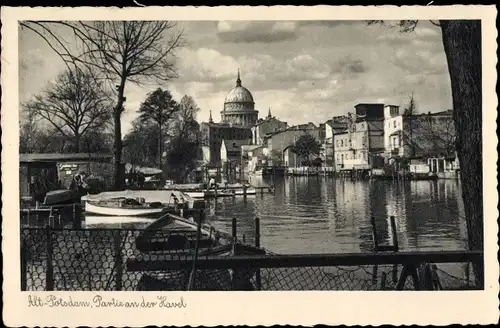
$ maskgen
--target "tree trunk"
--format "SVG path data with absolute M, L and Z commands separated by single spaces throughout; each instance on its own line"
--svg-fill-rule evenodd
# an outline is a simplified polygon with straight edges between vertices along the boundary
M 461 21 L 441 21 L 442 35 L 450 76 L 453 101 L 455 126 L 457 134 L 456 147 L 460 164 L 460 175 L 462 186 L 462 195 L 464 203 L 468 235 L 469 249 L 474 250 L 483 250 L 483 233 L 482 146 L 482 84 L 481 21 L 463 20 Z M 478 283 L 483 287 L 484 281 L 483 262 L 474 266 L 475 275 Z
M 159 132 L 158 147 L 158 167 L 161 171 L 162 167 L 162 142 L 163 144 L 162 127 L 161 122 L 159 122 L 158 125 Z
M 121 114 L 123 110 L 124 97 L 125 79 L 122 79 L 121 83 L 118 88 L 117 103 L 113 113 L 114 119 L 114 164 L 115 176 L 114 187 L 116 191 L 122 189 L 124 180 L 121 169 L 122 148 L 123 148 L 121 132 Z
M 74 151 L 75 153 L 79 153 L 80 151 L 80 138 L 81 140 L 79 133 L 77 132 L 76 131 L 74 139 L 75 145 Z

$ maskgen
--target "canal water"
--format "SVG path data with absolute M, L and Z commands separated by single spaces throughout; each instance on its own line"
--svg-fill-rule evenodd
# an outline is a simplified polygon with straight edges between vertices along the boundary
M 400 250 L 454 250 L 466 248 L 466 226 L 460 186 L 458 180 L 414 181 L 401 182 L 385 181 L 355 181 L 322 177 L 281 177 L 271 181 L 261 177 L 253 177 L 252 184 L 257 186 L 275 184 L 276 190 L 274 194 L 266 193 L 248 197 L 220 198 L 207 203 L 207 220 L 216 228 L 231 232 L 232 217 L 237 218 L 237 233 L 240 239 L 245 236 L 246 241 L 253 242 L 255 235 L 255 217 L 260 218 L 261 233 L 261 245 L 271 251 L 279 253 L 371 252 L 373 248 L 372 231 L 370 217 L 375 217 L 380 244 L 392 244 L 392 235 L 390 224 L 390 216 L 396 217 L 397 233 Z

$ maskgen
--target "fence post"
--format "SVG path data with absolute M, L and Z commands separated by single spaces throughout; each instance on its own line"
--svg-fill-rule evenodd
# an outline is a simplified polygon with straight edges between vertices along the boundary
M 199 251 L 199 243 L 201 235 L 201 227 L 202 223 L 201 218 L 197 223 L 197 231 L 195 244 L 194 257 L 192 268 L 189 278 L 188 285 L 188 291 L 190 291 L 196 288 L 196 272 L 197 268 L 196 268 Z
M 82 219 L 81 217 L 82 213 L 82 209 L 80 205 L 73 204 L 73 228 L 76 229 L 81 229 Z
M 46 274 L 46 291 L 54 291 L 53 262 L 52 263 L 53 255 L 52 233 L 50 226 L 47 226 L 46 228 L 47 250 L 46 248 L 47 254 L 46 259 L 47 263 Z
M 115 230 L 114 238 L 115 240 L 115 255 L 116 277 L 116 287 L 115 287 L 117 291 L 121 291 L 122 289 L 123 271 L 123 263 L 121 245 L 121 231 L 119 230 Z
M 27 249 L 26 242 L 22 239 L 21 246 L 21 291 L 26 291 L 27 289 Z
M 255 218 L 255 246 L 256 248 L 260 248 L 260 220 L 257 216 L 257 218 Z M 261 272 L 260 268 L 257 268 L 256 271 L 256 288 L 257 290 L 261 290 L 262 286 L 261 285 Z
M 233 218 L 232 221 L 232 237 L 233 251 L 234 249 L 234 245 L 236 244 L 237 240 L 237 222 L 236 218 Z

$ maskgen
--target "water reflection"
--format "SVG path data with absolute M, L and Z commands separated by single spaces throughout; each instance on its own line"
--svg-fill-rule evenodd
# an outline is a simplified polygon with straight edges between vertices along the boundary
M 241 238 L 244 234 L 248 241 L 253 241 L 255 236 L 255 217 L 261 218 L 261 244 L 272 251 L 284 253 L 361 252 L 367 252 L 373 249 L 372 233 L 370 217 L 375 217 L 381 243 L 392 244 L 389 216 L 395 216 L 397 223 L 397 231 L 400 248 L 407 250 L 420 250 L 461 249 L 465 248 L 466 231 L 460 186 L 456 180 L 416 181 L 404 183 L 397 183 L 385 181 L 355 181 L 316 177 L 311 178 L 297 177 L 293 178 L 276 178 L 274 182 L 276 187 L 275 194 L 266 193 L 248 197 L 220 198 L 207 203 L 208 220 L 216 227 L 230 232 L 233 216 L 238 220 L 237 233 Z M 260 177 L 254 177 L 254 185 L 262 185 L 272 182 Z

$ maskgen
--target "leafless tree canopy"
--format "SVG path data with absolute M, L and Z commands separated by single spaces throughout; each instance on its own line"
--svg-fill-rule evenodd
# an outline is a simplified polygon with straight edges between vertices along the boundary
M 110 91 L 116 92 L 113 112 L 115 169 L 115 187 L 119 189 L 123 181 L 120 170 L 122 152 L 121 121 L 121 114 L 124 110 L 125 99 L 124 94 L 127 81 L 138 84 L 149 81 L 164 82 L 176 77 L 174 50 L 184 44 L 182 31 L 175 31 L 175 23 L 164 21 L 97 21 L 93 22 L 81 21 L 74 22 L 60 21 L 27 21 L 20 23 L 22 27 L 31 30 L 45 40 L 50 47 L 71 67 L 91 69 L 96 73 L 94 78 L 104 80 Z M 65 40 L 60 33 L 61 29 L 69 30 L 73 36 L 73 40 Z
M 76 151 L 78 151 L 81 138 L 89 131 L 104 128 L 111 118 L 111 106 L 107 98 L 98 84 L 91 76 L 90 74 L 80 70 L 75 70 L 71 71 L 65 71 L 59 75 L 54 82 L 48 85 L 45 90 L 35 96 L 23 106 L 28 115 L 34 115 L 42 118 L 60 133 L 65 138 L 74 142 Z

